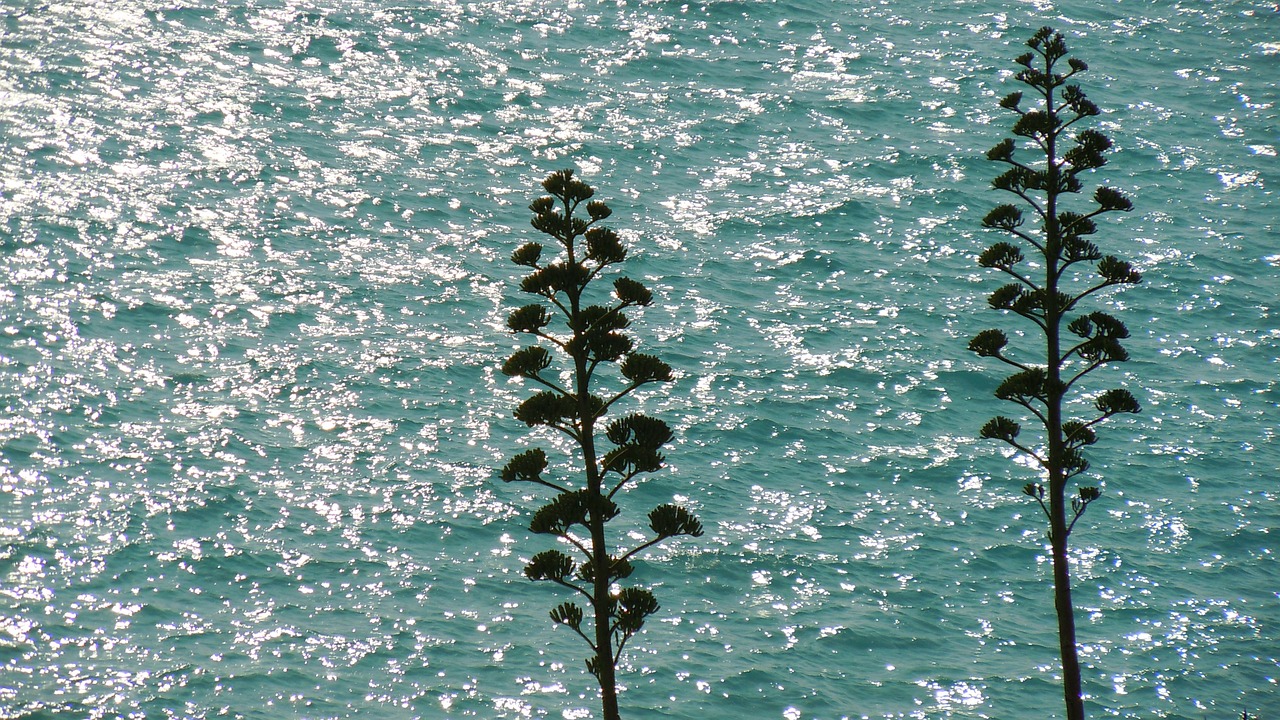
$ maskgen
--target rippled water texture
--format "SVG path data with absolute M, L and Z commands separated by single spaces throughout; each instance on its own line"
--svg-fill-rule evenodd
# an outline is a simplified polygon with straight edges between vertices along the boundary
M 1214 719 L 1280 712 L 1280 574 L 1276 554 L 1280 350 L 1278 208 L 1280 17 L 1273 2 L 729 2 L 161 2 L 87 0 L 3 4 L 0 176 L 0 718 L 591 717 L 596 704 L 579 645 L 545 618 L 558 594 L 521 578 L 522 560 L 546 545 L 524 530 L 537 494 L 497 482 L 494 469 L 531 438 L 509 413 L 527 390 L 495 372 L 513 346 L 502 320 L 521 298 L 509 252 L 532 237 L 525 208 L 541 175 L 571 165 L 598 187 L 635 250 L 626 272 L 649 281 L 659 299 L 634 325 L 643 347 L 674 364 L 682 379 L 638 403 L 678 429 L 669 469 L 625 498 L 628 518 L 673 497 L 699 511 L 708 535 L 652 553 L 636 572 L 665 606 L 626 657 L 624 704 L 632 717 L 729 718 L 1035 718 L 1062 716 L 1040 512 L 1017 493 L 1030 476 L 975 432 L 1002 405 L 990 396 L 1002 372 L 964 350 L 973 332 L 1002 322 L 983 298 L 1000 281 L 976 267 L 979 218 L 997 202 L 984 152 L 1006 134 L 1010 118 L 996 107 L 1021 44 L 1040 24 L 1057 25 L 1093 68 L 1083 79 L 1119 149 L 1098 177 L 1136 195 L 1137 211 L 1105 224 L 1098 243 L 1141 264 L 1146 282 L 1103 301 L 1132 328 L 1131 362 L 1098 378 L 1134 390 L 1145 413 L 1106 425 L 1090 458 L 1106 492 L 1073 535 L 1085 672 L 1092 717 Z

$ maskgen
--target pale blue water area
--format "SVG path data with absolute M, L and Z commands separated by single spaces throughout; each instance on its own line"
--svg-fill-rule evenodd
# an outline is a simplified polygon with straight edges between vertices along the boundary
M 1033 477 L 976 432 L 988 416 L 1013 410 L 990 395 L 1004 372 L 965 350 L 975 331 L 1007 323 L 984 302 L 1001 280 L 976 266 L 982 214 L 1005 198 L 986 188 L 999 169 L 983 155 L 1010 127 L 996 100 L 1012 89 L 1011 62 L 1035 27 L 1056 25 L 1093 69 L 1081 78 L 1118 150 L 1097 177 L 1135 195 L 1136 211 L 1104 221 L 1098 244 L 1139 264 L 1146 281 L 1101 303 L 1131 326 L 1131 362 L 1099 374 L 1093 387 L 1128 386 L 1145 412 L 1107 423 L 1089 457 L 1106 491 L 1073 534 L 1079 625 L 1091 717 L 1203 719 L 1280 716 L 1280 310 L 1280 10 L 1263 0 L 860 2 L 488 2 L 13 0 L 3 3 L 0 108 L 0 718 L 587 718 L 599 713 L 579 642 L 545 616 L 564 597 L 521 576 L 522 561 L 548 544 L 524 530 L 542 495 L 498 481 L 495 469 L 532 439 L 510 410 L 529 391 L 496 371 L 519 340 L 504 332 L 505 312 L 523 301 L 510 251 L 533 237 L 526 207 L 545 172 L 573 166 L 609 200 L 634 252 L 625 271 L 648 282 L 658 298 L 634 323 L 642 347 L 675 365 L 681 379 L 632 404 L 671 422 L 679 436 L 667 469 L 625 497 L 626 518 L 673 499 L 697 509 L 708 534 L 653 551 L 636 571 L 664 606 L 624 657 L 627 718 L 1061 718 L 1047 560 L 1039 511 L 1018 490 Z

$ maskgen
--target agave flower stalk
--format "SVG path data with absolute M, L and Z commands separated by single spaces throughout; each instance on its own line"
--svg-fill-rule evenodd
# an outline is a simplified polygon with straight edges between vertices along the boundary
M 528 449 L 514 456 L 501 471 L 502 481 L 534 483 L 555 492 L 553 499 L 535 512 L 529 526 L 532 532 L 556 537 L 564 549 L 547 549 L 534 555 L 523 571 L 530 580 L 559 585 L 576 599 L 555 606 L 550 618 L 579 636 L 591 650 L 585 666 L 599 682 L 604 720 L 619 720 L 616 673 L 625 645 L 643 628 L 645 619 L 660 609 L 650 589 L 621 585 L 633 572 L 632 558 L 670 537 L 703 535 L 702 523 L 684 507 L 663 503 L 648 513 L 649 538 L 624 549 L 608 534 L 608 523 L 620 515 L 619 494 L 641 477 L 665 467 L 662 448 L 674 440 L 667 423 L 640 413 L 618 415 L 617 406 L 642 386 L 673 381 L 672 367 L 655 356 L 634 351 L 634 342 L 624 331 L 630 327 L 629 311 L 652 304 L 652 294 L 642 283 L 624 276 L 615 277 L 608 295 L 597 289 L 606 273 L 628 256 L 619 234 L 602 224 L 612 213 L 570 169 L 551 173 L 541 184 L 547 194 L 531 203 L 533 228 L 550 237 L 557 255 L 545 260 L 543 243 L 524 243 L 512 254 L 513 263 L 531 269 L 521 282 L 520 289 L 541 299 L 510 312 L 507 325 L 512 332 L 533 337 L 535 343 L 515 351 L 501 367 L 505 375 L 523 379 L 541 388 L 514 408 L 514 418 L 531 427 L 546 427 L 567 437 L 576 451 L 575 481 L 563 478 L 548 479 L 549 459 L 543 448 Z M 614 368 L 612 391 L 597 395 L 609 367 Z M 565 372 L 553 371 L 558 356 Z
M 1084 303 L 1108 288 L 1139 283 L 1142 278 L 1129 262 L 1102 253 L 1090 239 L 1101 215 L 1132 210 L 1132 202 L 1117 190 L 1102 185 L 1093 192 L 1091 206 L 1080 211 L 1068 209 L 1068 200 L 1082 192 L 1084 176 L 1106 164 L 1105 154 L 1113 144 L 1103 133 L 1083 126 L 1101 111 L 1073 81 L 1088 65 L 1069 55 L 1063 35 L 1042 27 L 1027 43 L 1031 51 L 1015 59 L 1020 68 L 1014 78 L 1028 89 L 1007 95 L 998 104 L 1017 115 L 1011 133 L 1021 140 L 1004 139 L 986 154 L 989 160 L 1008 166 L 992 183 L 994 188 L 1016 196 L 1018 203 L 999 205 L 985 216 L 982 226 L 1007 236 L 980 254 L 979 265 L 1000 271 L 1011 280 L 988 296 L 990 306 L 1031 324 L 1029 335 L 1041 341 L 1030 356 L 1009 351 L 1009 337 L 1000 328 L 982 331 L 968 343 L 971 351 L 1009 365 L 1014 372 L 997 387 L 994 395 L 1013 404 L 1042 431 L 1035 440 L 1023 440 L 1021 423 L 1000 415 L 981 428 L 981 437 L 1002 441 L 1038 465 L 1042 480 L 1027 484 L 1022 491 L 1039 505 L 1048 521 L 1065 704 L 1069 720 L 1083 720 L 1084 714 L 1067 540 L 1089 505 L 1101 496 L 1095 485 L 1068 485 L 1090 468 L 1082 450 L 1098 441 L 1095 426 L 1114 415 L 1140 411 L 1134 396 L 1122 387 L 1094 393 L 1092 408 L 1084 417 L 1067 417 L 1071 400 L 1085 394 L 1085 378 L 1104 366 L 1129 359 L 1120 342 L 1130 335 L 1124 323 L 1104 311 L 1083 311 Z

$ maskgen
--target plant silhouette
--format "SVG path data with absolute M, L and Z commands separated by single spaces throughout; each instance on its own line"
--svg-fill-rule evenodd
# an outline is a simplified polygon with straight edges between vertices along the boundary
M 994 391 L 997 397 L 1019 406 L 1044 429 L 1037 442 L 1021 438 L 1021 425 L 1008 417 L 996 416 L 981 429 L 981 437 L 1003 441 L 1039 466 L 1042 481 L 1027 484 L 1023 492 L 1037 502 L 1048 519 L 1065 703 L 1069 720 L 1082 720 L 1084 713 L 1068 557 L 1068 538 L 1083 513 L 1101 495 L 1098 486 L 1080 485 L 1068 496 L 1068 483 L 1089 469 L 1082 449 L 1097 442 L 1094 426 L 1119 413 L 1138 413 L 1139 405 L 1129 390 L 1113 388 L 1090 396 L 1094 402 L 1083 418 L 1067 418 L 1073 400 L 1085 395 L 1080 381 L 1101 367 L 1129 359 L 1120 341 L 1130 336 L 1123 322 L 1102 311 L 1082 312 L 1082 302 L 1109 287 L 1140 283 L 1140 274 L 1127 262 L 1103 253 L 1087 238 L 1098 230 L 1094 219 L 1108 213 L 1130 211 L 1133 203 L 1120 192 L 1105 185 L 1094 190 L 1092 207 L 1082 213 L 1063 208 L 1064 200 L 1083 191 L 1082 175 L 1103 166 L 1112 141 L 1095 129 L 1081 129 L 1081 124 L 1101 112 L 1070 79 L 1087 70 L 1085 63 L 1069 55 L 1063 36 L 1046 27 L 1037 31 L 1027 44 L 1032 50 L 1017 58 L 1016 80 L 1028 87 L 1032 106 L 1023 108 L 1024 92 L 1013 92 L 998 103 L 1018 115 L 1010 132 L 1023 140 L 1005 139 L 986 154 L 990 160 L 1009 166 L 991 185 L 1018 198 L 1023 208 L 1010 203 L 996 207 L 983 219 L 983 226 L 1007 235 L 1013 242 L 998 241 L 979 255 L 978 263 L 1013 278 L 989 296 L 990 307 L 1022 317 L 1032 325 L 1029 335 L 1040 339 L 1038 361 L 1025 361 L 1008 353 L 1009 338 L 1001 329 L 984 330 L 970 341 L 969 350 L 1012 366 L 1015 371 Z M 1018 158 L 1024 149 L 1035 159 L 1025 162 Z M 1025 211 L 1029 210 L 1033 225 L 1025 225 Z
M 606 271 L 625 260 L 628 253 L 617 233 L 601 224 L 612 212 L 604 202 L 591 200 L 594 190 L 567 169 L 550 174 L 541 185 L 548 194 L 531 203 L 533 227 L 553 239 L 559 253 L 552 261 L 543 260 L 544 245 L 532 241 L 515 250 L 511 261 L 532 271 L 521 280 L 520 289 L 543 299 L 511 312 L 506 325 L 512 332 L 534 336 L 537 343 L 515 351 L 502 366 L 503 374 L 531 381 L 542 388 L 515 407 L 515 418 L 531 427 L 546 427 L 568 438 L 574 450 L 577 482 L 548 478 L 549 458 L 543 449 L 529 449 L 514 456 L 501 471 L 502 480 L 534 483 L 556 492 L 553 499 L 534 513 L 529 530 L 554 536 L 569 553 L 552 548 L 535 554 L 523 570 L 528 579 L 556 584 L 579 596 L 585 607 L 569 600 L 553 608 L 550 619 L 576 633 L 592 650 L 586 666 L 599 682 L 604 719 L 619 719 L 616 672 L 623 648 L 660 606 L 650 589 L 619 584 L 633 573 L 633 557 L 672 536 L 702 536 L 701 522 L 683 507 L 663 503 L 648 513 L 649 539 L 623 550 L 606 534 L 608 523 L 619 515 L 618 494 L 643 474 L 653 473 L 665 466 L 661 449 L 673 440 L 673 433 L 664 421 L 636 413 L 616 417 L 615 406 L 642 386 L 673 381 L 672 368 L 655 356 L 634 352 L 634 342 L 623 331 L 631 326 L 626 310 L 651 304 L 652 293 L 639 282 L 623 276 L 614 278 L 609 296 L 596 288 Z M 615 390 L 605 395 L 595 394 L 606 366 L 616 366 Z M 567 366 L 561 373 L 551 370 L 557 354 Z M 564 327 L 553 325 L 559 315 Z

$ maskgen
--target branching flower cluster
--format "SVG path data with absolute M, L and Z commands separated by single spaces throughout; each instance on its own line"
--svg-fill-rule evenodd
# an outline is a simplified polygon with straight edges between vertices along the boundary
M 518 308 L 509 315 L 508 328 L 515 333 L 533 336 L 538 343 L 515 351 L 501 367 L 504 374 L 533 382 L 542 388 L 517 406 L 513 416 L 530 427 L 547 427 L 568 437 L 581 452 L 581 483 L 546 478 L 550 463 L 544 449 L 534 448 L 515 455 L 500 472 L 504 481 L 533 483 L 556 491 L 555 497 L 532 515 L 530 531 L 555 536 L 578 556 L 553 549 L 534 554 L 523 572 L 531 580 L 555 583 L 580 596 L 586 607 L 565 601 L 550 612 L 552 620 L 573 630 L 593 651 L 586 666 L 600 682 L 605 718 L 618 718 L 614 673 L 624 647 L 643 627 L 646 618 L 660 609 L 654 594 L 646 588 L 618 586 L 633 573 L 632 558 L 670 537 L 703 535 L 702 523 L 685 508 L 670 504 L 659 505 L 648 514 L 650 538 L 627 549 L 610 551 L 605 525 L 619 515 L 618 494 L 644 474 L 656 472 L 664 466 L 663 448 L 675 439 L 666 422 L 636 412 L 607 420 L 618 403 L 643 386 L 673 381 L 672 367 L 655 356 L 634 351 L 634 342 L 624 331 L 630 327 L 628 309 L 650 305 L 653 294 L 640 282 L 623 276 L 613 280 L 611 296 L 602 304 L 589 304 L 588 292 L 605 271 L 626 259 L 627 251 L 616 232 L 600 224 L 612 214 L 607 204 L 592 199 L 593 189 L 568 170 L 553 173 L 541 184 L 548 194 L 531 203 L 533 227 L 553 239 L 558 254 L 550 261 L 543 260 L 544 245 L 533 241 L 516 249 L 512 261 L 531 270 L 519 285 L 524 292 L 542 297 L 543 301 Z M 620 386 L 610 394 L 595 395 L 602 368 L 615 365 Z M 565 373 L 553 372 L 553 351 L 570 365 Z
M 1014 280 L 990 293 L 989 306 L 1022 316 L 1059 342 L 1044 364 L 1024 362 L 1006 353 L 1009 337 L 1000 329 L 983 330 L 969 344 L 970 350 L 983 357 L 993 357 L 1017 370 L 996 389 L 996 397 L 1018 404 L 1045 426 L 1050 436 L 1039 450 L 1019 440 L 1021 424 L 1003 416 L 992 419 L 981 431 L 982 437 L 1001 440 L 1033 459 L 1047 472 L 1052 464 L 1062 470 L 1062 481 L 1085 472 L 1090 466 L 1080 450 L 1098 441 L 1092 427 L 1118 413 L 1138 413 L 1138 403 L 1127 389 L 1111 389 L 1095 398 L 1096 415 L 1082 420 L 1050 421 L 1080 380 L 1106 364 L 1125 361 L 1130 357 L 1119 342 L 1130 335 L 1124 323 L 1101 310 L 1078 316 L 1065 325 L 1074 340 L 1061 343 L 1060 324 L 1075 311 L 1083 300 L 1108 287 L 1140 283 L 1141 277 L 1129 262 L 1102 253 L 1088 238 L 1098 230 L 1094 219 L 1106 213 L 1131 211 L 1133 203 L 1119 191 L 1106 186 L 1095 189 L 1092 209 L 1082 214 L 1059 207 L 1063 195 L 1082 192 L 1081 173 L 1104 167 L 1111 140 L 1093 128 L 1071 133 L 1079 121 L 1098 115 L 1100 111 L 1070 79 L 1088 69 L 1083 61 L 1068 57 L 1063 36 L 1043 27 L 1028 43 L 1032 50 L 1015 60 L 1022 67 L 1015 79 L 1030 86 L 1041 100 L 1033 109 L 1023 109 L 1024 92 L 1010 93 L 999 105 L 1018 114 L 1011 133 L 1023 139 L 1045 159 L 1026 163 L 1016 157 L 1015 139 L 1004 139 L 986 154 L 989 159 L 1009 166 L 991 185 L 1016 195 L 1030 210 L 1037 225 L 1033 230 L 1025 227 L 1024 209 L 1009 203 L 992 209 L 982 221 L 985 228 L 1001 231 L 1034 250 L 1042 276 L 1034 277 L 1021 247 L 1005 240 L 989 246 L 977 259 L 981 266 L 999 270 Z M 1063 292 L 1069 272 L 1092 263 L 1094 278 L 1079 291 Z M 1067 532 L 1100 491 L 1086 486 L 1072 503 L 1075 512 Z M 1032 483 L 1025 490 L 1050 514 L 1040 483 Z M 1069 70 L 1059 73 L 1057 63 L 1065 57 Z M 1066 140 L 1074 144 L 1063 152 L 1059 144 Z

